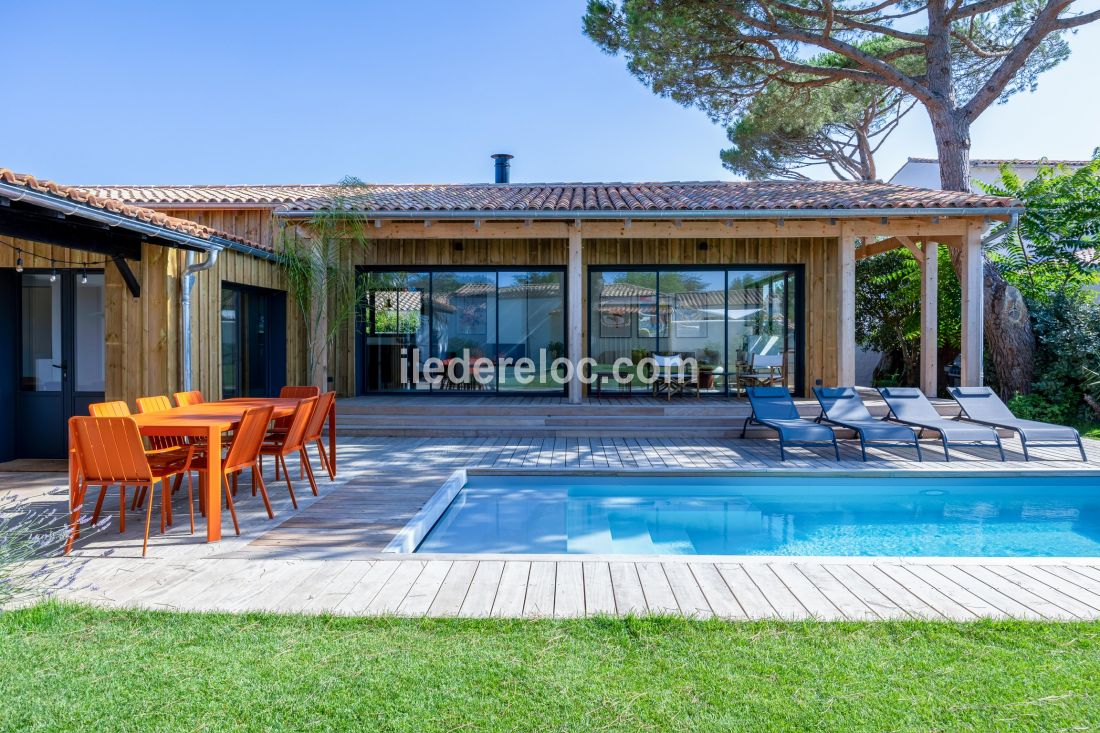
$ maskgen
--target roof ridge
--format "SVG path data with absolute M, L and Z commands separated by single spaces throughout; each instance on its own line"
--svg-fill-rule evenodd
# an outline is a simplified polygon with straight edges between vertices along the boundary
M 794 180 L 774 179 L 752 180 L 713 180 L 677 180 L 667 181 L 649 180 L 627 181 L 535 181 L 531 182 L 515 181 L 506 183 L 484 182 L 402 182 L 363 181 L 351 184 L 335 183 L 255 184 L 80 184 L 73 187 L 87 189 L 102 189 L 117 188 L 140 189 L 163 188 L 167 189 L 242 188 L 257 188 L 262 189 L 285 188 L 428 187 L 474 187 L 497 188 L 520 187 L 556 187 L 560 186 L 583 187 L 628 186 L 701 186 L 728 185 L 858 185 L 883 183 L 883 180 L 852 180 L 848 181 L 830 180 Z

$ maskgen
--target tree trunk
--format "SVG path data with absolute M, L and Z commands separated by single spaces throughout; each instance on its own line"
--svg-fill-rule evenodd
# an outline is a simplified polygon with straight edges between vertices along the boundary
M 1007 398 L 1017 394 L 1030 393 L 1034 375 L 1035 341 L 1028 310 L 1020 292 L 1006 281 L 987 259 L 984 263 L 984 321 L 985 345 L 991 360 L 1000 394 Z M 930 108 L 929 113 L 935 135 L 940 166 L 941 186 L 944 190 L 970 191 L 969 139 L 969 124 L 958 111 L 945 109 L 935 110 Z M 960 267 L 960 259 L 956 251 L 951 258 L 953 266 L 960 280 L 965 276 Z

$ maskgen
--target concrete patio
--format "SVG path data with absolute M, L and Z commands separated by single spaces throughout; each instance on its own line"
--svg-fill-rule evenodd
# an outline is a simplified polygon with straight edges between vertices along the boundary
M 699 617 L 861 619 L 888 618 L 1100 618 L 1100 559 L 818 558 L 787 557 L 431 555 L 397 556 L 380 552 L 453 470 L 669 472 L 705 473 L 748 470 L 935 471 L 1092 472 L 1100 478 L 1100 442 L 1088 441 L 1090 464 L 1073 461 L 1070 449 L 1043 449 L 1042 459 L 1024 463 L 1017 442 L 1008 441 L 1009 463 L 1001 464 L 989 449 L 960 450 L 959 459 L 945 464 L 933 441 L 927 441 L 927 462 L 918 465 L 899 452 L 872 449 L 869 463 L 858 461 L 858 446 L 845 445 L 840 466 L 819 451 L 795 450 L 791 459 L 780 465 L 774 441 L 611 439 L 509 440 L 505 439 L 359 438 L 341 440 L 339 478 L 322 482 L 319 498 L 299 490 L 300 510 L 292 510 L 283 484 L 266 475 L 277 518 L 268 521 L 259 501 L 242 490 L 238 502 L 242 533 L 211 545 L 188 533 L 185 505 L 177 494 L 175 527 L 151 540 L 148 558 L 140 558 L 141 523 L 132 511 L 124 535 L 114 525 L 80 541 L 65 565 L 76 573 L 73 581 L 52 593 L 56 598 L 108 606 L 190 610 L 310 612 L 452 616 L 564 617 L 596 614 L 667 613 Z M 33 498 L 33 507 L 65 510 L 64 475 L 52 473 L 0 473 L 0 488 Z

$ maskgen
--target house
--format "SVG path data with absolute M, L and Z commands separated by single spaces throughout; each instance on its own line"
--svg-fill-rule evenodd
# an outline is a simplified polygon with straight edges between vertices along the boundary
M 1090 160 L 1052 160 L 1043 159 L 970 159 L 971 180 L 989 184 L 997 182 L 1000 177 L 1001 167 L 1007 164 L 1022 180 L 1029 180 L 1035 177 L 1039 168 L 1046 166 L 1063 166 L 1073 171 L 1089 164 Z M 910 157 L 888 181 L 893 184 L 935 189 L 941 188 L 938 158 L 929 158 Z
M 1012 201 L 980 194 L 947 192 L 875 182 L 511 183 L 499 156 L 495 184 L 362 185 L 350 190 L 324 185 L 122 186 L 61 187 L 7 174 L 0 195 L 16 204 L 21 189 L 34 190 L 53 205 L 125 211 L 130 218 L 155 217 L 162 230 L 195 225 L 207 244 L 158 238 L 98 258 L 105 282 L 102 395 L 111 400 L 171 392 L 186 381 L 210 394 L 258 394 L 307 379 L 301 322 L 274 254 L 279 231 L 291 226 L 308 238 L 312 221 L 329 210 L 337 193 L 345 216 L 367 223 L 371 244 L 355 250 L 345 265 L 358 273 L 368 290 L 356 318 L 348 322 L 328 355 L 327 382 L 343 396 L 388 392 L 442 393 L 457 384 L 422 378 L 431 358 L 446 364 L 467 355 L 487 366 L 476 386 L 480 394 L 557 393 L 579 404 L 586 389 L 578 374 L 561 386 L 543 363 L 526 383 L 514 360 L 592 357 L 600 367 L 657 352 L 680 352 L 716 366 L 716 374 L 733 375 L 764 350 L 783 356 L 781 381 L 800 396 L 812 386 L 855 383 L 854 264 L 857 257 L 932 240 L 959 249 L 968 264 L 963 287 L 964 383 L 980 381 L 982 344 L 980 240 L 985 225 L 1017 212 Z M 98 259 L 73 238 L 40 251 L 37 230 L 0 228 L 1 255 L 10 299 L 49 268 L 40 262 L 14 276 L 14 252 L 49 251 L 59 267 L 82 272 L 80 262 Z M 8 334 L 15 348 L 10 373 L 42 368 L 45 381 L 57 352 Z M 932 299 L 925 302 L 922 334 L 935 342 L 935 266 L 925 272 Z M 141 294 L 124 289 L 123 268 L 140 257 Z M 937 370 L 933 350 L 921 384 L 934 395 Z M 190 260 L 197 271 L 188 308 L 183 274 Z M 70 400 L 50 420 L 79 412 L 84 402 Z M 732 379 L 715 379 L 711 392 L 731 393 Z M 179 342 L 188 319 L 191 350 Z M 11 381 L 26 392 L 36 383 Z M 220 253 L 208 270 L 209 250 Z

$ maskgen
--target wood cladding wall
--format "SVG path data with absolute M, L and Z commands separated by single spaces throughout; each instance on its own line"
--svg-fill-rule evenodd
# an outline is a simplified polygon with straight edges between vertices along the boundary
M 835 384 L 837 373 L 837 312 L 839 273 L 838 243 L 836 238 L 684 239 L 588 239 L 584 240 L 584 283 L 588 282 L 587 269 L 591 266 L 639 265 L 679 265 L 685 268 L 702 265 L 801 265 L 804 273 L 805 381 L 803 387 L 806 391 L 820 378 L 824 384 Z M 423 267 L 515 267 L 566 266 L 567 240 L 539 239 L 423 240 L 379 240 L 350 259 L 346 266 Z M 355 394 L 354 324 L 350 323 L 338 340 L 330 365 L 337 391 L 343 394 Z M 586 302 L 582 312 L 588 313 Z

